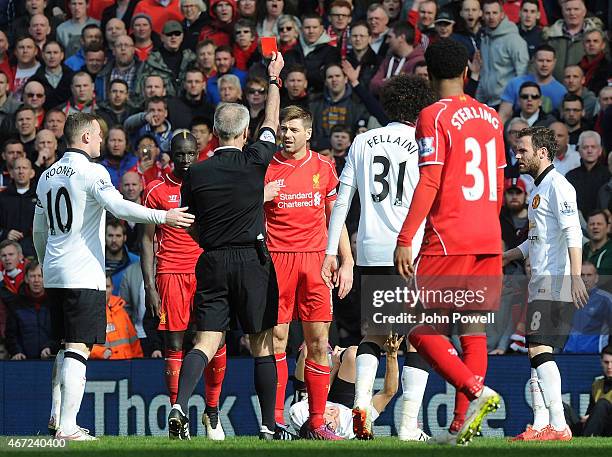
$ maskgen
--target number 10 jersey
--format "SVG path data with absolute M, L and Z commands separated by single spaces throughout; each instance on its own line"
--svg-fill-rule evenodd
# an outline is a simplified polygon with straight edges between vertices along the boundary
M 499 254 L 503 251 L 499 218 L 502 178 L 501 170 L 506 166 L 502 123 L 495 110 L 466 95 L 460 95 L 440 100 L 424 109 L 417 120 L 416 137 L 419 148 L 419 166 L 443 166 L 438 190 L 427 218 L 421 253 L 432 255 Z
M 357 240 L 357 266 L 392 266 L 397 237 L 408 212 L 419 177 L 418 164 L 418 149 L 415 137 L 415 127 L 403 123 L 393 122 L 384 127 L 368 131 L 356 137 L 349 151 L 345 166 L 340 178 L 340 182 L 357 189 L 359 193 L 361 209 Z M 418 253 L 423 232 L 422 227 L 414 238 L 412 244 L 414 256 Z

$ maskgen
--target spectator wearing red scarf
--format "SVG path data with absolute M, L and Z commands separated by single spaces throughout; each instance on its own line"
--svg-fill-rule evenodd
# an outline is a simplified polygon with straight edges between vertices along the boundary
M 246 72 L 254 59 L 254 55 L 260 54 L 256 52 L 258 47 L 256 28 L 255 24 L 250 19 L 239 19 L 234 26 L 234 34 L 233 55 L 235 59 L 235 67 Z
M 342 57 L 345 58 L 350 48 L 350 43 L 349 39 L 352 8 L 350 3 L 345 0 L 335 0 L 330 6 L 329 14 L 330 26 L 328 27 L 327 32 L 331 39 L 329 44 L 338 48 Z
M 584 34 L 583 41 L 585 56 L 580 60 L 579 65 L 582 69 L 585 75 L 585 86 L 590 90 L 598 94 L 603 87 L 607 86 L 612 77 L 612 66 L 610 62 L 606 57 L 605 52 L 606 40 L 604 32 L 598 29 L 594 29 Z
M 301 25 L 300 21 L 295 16 L 289 15 L 281 15 L 278 20 L 277 25 L 279 33 L 279 50 L 283 55 L 287 53 L 291 50 L 298 44 L 299 32 Z

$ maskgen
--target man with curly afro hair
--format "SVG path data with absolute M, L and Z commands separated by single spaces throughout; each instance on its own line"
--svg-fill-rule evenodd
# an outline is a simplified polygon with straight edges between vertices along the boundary
M 502 199 L 505 159 L 502 122 L 494 110 L 463 93 L 468 59 L 466 47 L 449 39 L 442 39 L 428 47 L 425 55 L 432 87 L 440 97 L 439 101 L 421 111 L 417 121 L 416 137 L 419 147 L 420 177 L 410 210 L 397 240 L 395 264 L 399 272 L 406 280 L 415 276 L 420 289 L 426 292 L 423 306 L 427 315 L 441 317 L 460 316 L 460 327 L 462 359 L 447 338 L 448 326 L 417 325 L 411 329 L 408 340 L 439 374 L 455 387 L 457 391 L 454 418 L 448 431 L 435 440 L 451 444 L 467 444 L 478 431 L 484 416 L 498 408 L 500 396 L 484 384 L 487 366 L 487 344 L 483 312 L 497 309 L 501 290 L 502 261 L 501 252 L 502 244 L 499 217 Z M 467 293 L 479 291 L 481 299 L 468 302 L 454 294 L 452 300 L 442 300 L 439 295 L 450 290 Z M 418 232 L 424 218 L 426 222 L 425 232 L 417 263 L 413 264 L 413 240 L 419 237 Z M 465 419 L 470 401 L 474 401 L 473 413 Z
M 351 147 L 341 176 L 338 196 L 330 218 L 328 243 L 322 273 L 331 288 L 338 267 L 336 257 L 342 227 L 355 192 L 359 192 L 361 209 L 357 240 L 357 260 L 358 270 L 362 278 L 371 282 L 379 275 L 396 276 L 397 272 L 393 265 L 393 253 L 397 236 L 410 207 L 418 177 L 418 148 L 415 138 L 415 122 L 421 110 L 435 102 L 436 98 L 428 82 L 415 76 L 397 75 L 388 80 L 382 90 L 381 97 L 383 108 L 391 121 L 387 126 L 362 133 L 356 137 Z M 357 439 L 372 439 L 372 417 L 372 391 L 382 347 L 389 332 L 370 319 L 368 333 L 357 348 L 355 394 L 353 414 L 353 426 Z M 402 440 L 426 441 L 429 437 L 418 427 L 417 419 L 428 375 L 428 366 L 415 351 L 406 356 L 402 374 L 403 391 L 402 418 L 399 434 Z M 415 236 L 414 253 L 418 252 L 421 240 Z

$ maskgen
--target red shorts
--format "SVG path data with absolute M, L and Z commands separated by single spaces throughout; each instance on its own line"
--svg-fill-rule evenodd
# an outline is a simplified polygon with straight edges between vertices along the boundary
M 161 315 L 158 330 L 177 331 L 186 331 L 191 320 L 193 300 L 197 283 L 195 274 L 187 273 L 164 273 L 156 275 L 156 283 L 157 289 L 161 302 Z
M 421 294 L 420 299 L 425 309 L 451 309 L 457 311 L 489 311 L 498 309 L 501 295 L 502 281 L 502 256 L 498 254 L 480 254 L 476 255 L 452 255 L 448 256 L 434 255 L 419 255 L 415 263 L 415 286 Z
M 270 252 L 276 272 L 279 289 L 279 303 L 278 324 L 288 323 L 295 319 L 311 322 L 330 322 L 332 318 L 332 306 L 331 291 L 325 284 L 321 276 L 321 268 L 325 254 L 324 252 L 291 253 L 287 252 Z

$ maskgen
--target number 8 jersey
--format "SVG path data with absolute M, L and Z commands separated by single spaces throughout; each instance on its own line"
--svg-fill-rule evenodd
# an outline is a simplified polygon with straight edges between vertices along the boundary
M 461 95 L 440 100 L 424 109 L 417 120 L 416 135 L 419 151 L 419 167 L 441 165 L 442 171 L 439 188 L 427 219 L 421 253 L 431 255 L 498 254 L 502 252 L 501 231 L 499 219 L 500 203 L 498 199 L 498 169 L 506 167 L 503 134 L 503 126 L 495 110 L 466 95 Z
M 38 201 L 35 209 L 34 232 L 47 233 L 46 246 L 35 239 L 35 245 L 38 256 L 42 260 L 44 284 L 45 288 L 78 288 L 98 290 L 105 290 L 105 213 L 106 207 L 117 216 L 138 222 L 159 224 L 165 222 L 165 211 L 148 209 L 134 203 L 123 200 L 122 196 L 112 184 L 108 171 L 100 164 L 91 163 L 88 156 L 82 151 L 75 149 L 67 149 L 61 160 L 55 163 L 41 175 L 37 188 Z
M 349 151 L 345 166 L 340 178 L 340 182 L 357 189 L 359 193 L 361 209 L 357 240 L 357 266 L 392 266 L 397 236 L 407 215 L 419 177 L 418 166 L 418 150 L 413 126 L 393 121 L 385 127 L 371 130 L 357 136 Z M 413 239 L 413 254 L 418 254 L 422 235 L 422 228 Z

